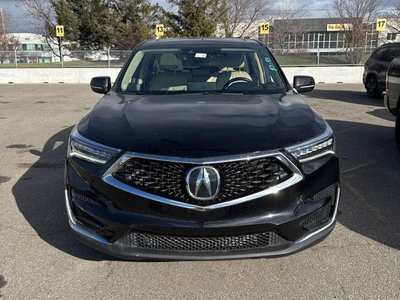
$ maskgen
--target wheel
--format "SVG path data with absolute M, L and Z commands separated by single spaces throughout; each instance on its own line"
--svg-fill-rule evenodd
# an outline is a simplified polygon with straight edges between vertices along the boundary
M 397 147 L 400 152 L 400 114 L 397 114 L 396 118 L 395 129 L 395 138 Z
M 366 83 L 367 95 L 370 98 L 377 98 L 379 95 L 378 83 L 375 77 L 373 76 L 369 76 L 367 79 Z

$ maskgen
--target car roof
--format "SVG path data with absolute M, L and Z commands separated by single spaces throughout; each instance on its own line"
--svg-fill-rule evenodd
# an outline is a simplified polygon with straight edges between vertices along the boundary
M 398 42 L 391 42 L 384 44 L 379 47 L 379 48 L 388 47 L 394 46 L 396 47 L 400 47 L 400 43 Z
M 144 41 L 141 45 L 143 47 L 171 46 L 185 46 L 196 45 L 209 46 L 243 46 L 252 47 L 259 46 L 260 42 L 254 39 L 232 38 L 168 38 L 164 39 L 158 39 L 148 40 Z

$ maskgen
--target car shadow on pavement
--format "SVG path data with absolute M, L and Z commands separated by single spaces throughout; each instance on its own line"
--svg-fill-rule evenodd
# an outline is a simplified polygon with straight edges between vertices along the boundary
M 361 123 L 330 120 L 329 122 L 336 132 L 338 155 L 341 161 L 341 177 L 342 195 L 339 207 L 339 222 L 351 230 L 393 248 L 400 249 L 400 217 L 400 199 L 399 192 L 400 172 L 400 154 L 395 147 L 394 138 L 394 128 Z M 32 227 L 43 240 L 54 247 L 73 256 L 83 259 L 96 261 L 114 259 L 109 256 L 88 248 L 73 238 L 70 232 L 65 208 L 63 179 L 64 173 L 64 161 L 67 149 L 67 142 L 72 126 L 53 135 L 45 144 L 42 152 L 33 150 L 26 150 L 39 157 L 37 162 L 31 165 L 19 164 L 18 167 L 28 169 L 12 188 L 19 210 Z
M 73 256 L 88 260 L 101 260 L 109 258 L 107 256 L 92 250 L 80 243 L 72 237 L 69 228 L 65 206 L 64 193 L 64 162 L 66 154 L 68 137 L 73 127 L 69 127 L 57 133 L 50 138 L 43 147 L 43 151 L 29 150 L 32 154 L 38 156 L 39 160 L 35 163 L 31 165 L 27 164 L 18 164 L 18 168 L 26 168 L 28 169 L 15 184 L 12 189 L 18 208 L 28 222 L 37 233 L 39 237 L 51 245 Z
M 359 104 L 364 105 L 380 107 L 384 108 L 383 98 L 372 99 L 367 97 L 365 91 L 341 90 L 335 90 L 319 89 L 317 86 L 314 91 L 305 95 L 309 98 L 314 98 L 330 100 L 346 102 L 347 103 Z
M 337 144 L 337 153 L 340 159 L 341 179 L 342 194 L 339 206 L 339 214 L 338 221 L 350 230 L 393 248 L 400 249 L 400 198 L 400 154 L 396 147 L 394 139 L 394 127 L 389 127 L 369 124 L 334 120 L 328 120 L 335 133 Z
M 378 108 L 372 111 L 367 112 L 368 114 L 373 116 L 379 118 L 389 121 L 391 121 L 395 122 L 396 117 L 389 113 L 386 108 Z

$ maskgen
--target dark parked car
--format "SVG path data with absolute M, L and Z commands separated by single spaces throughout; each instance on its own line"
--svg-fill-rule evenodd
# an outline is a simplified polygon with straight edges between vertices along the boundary
M 385 105 L 389 112 L 391 112 L 396 118 L 395 133 L 396 143 L 399 150 L 400 150 L 400 109 L 399 105 L 400 101 L 400 55 L 399 58 L 394 59 L 390 65 L 387 73 L 386 86 L 386 92 L 384 96 L 384 101 Z
M 364 85 L 367 91 L 367 96 L 371 98 L 376 98 L 381 96 L 383 91 L 385 91 L 385 86 L 386 74 L 389 66 L 392 60 L 396 57 L 400 57 L 400 43 L 389 43 L 379 47 L 372 53 L 370 57 L 366 62 L 364 67 L 363 80 Z
M 121 258 L 192 259 L 210 259 L 265 256 L 288 254 L 315 243 L 329 234 L 335 226 L 340 191 L 338 159 L 335 155 L 334 137 L 330 126 L 309 107 L 299 93 L 310 91 L 314 88 L 314 79 L 306 76 L 294 77 L 294 90 L 268 49 L 258 41 L 237 39 L 164 39 L 144 42 L 135 49 L 112 87 L 109 77 L 95 77 L 91 83 L 92 90 L 105 95 L 71 132 L 65 175 L 65 194 L 70 226 L 78 238 L 91 247 Z

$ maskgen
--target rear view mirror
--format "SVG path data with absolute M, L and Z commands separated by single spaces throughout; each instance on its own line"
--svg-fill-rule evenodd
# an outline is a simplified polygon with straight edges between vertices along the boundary
M 302 76 L 294 76 L 293 85 L 293 86 L 299 94 L 300 93 L 304 93 L 309 92 L 313 90 L 315 86 L 315 82 L 313 77 L 309 76 L 305 76 L 301 75 Z
M 95 77 L 91 80 L 90 84 L 92 91 L 96 92 L 97 93 L 104 94 L 108 93 L 111 89 L 111 78 L 107 76 L 104 76 L 100 77 Z

